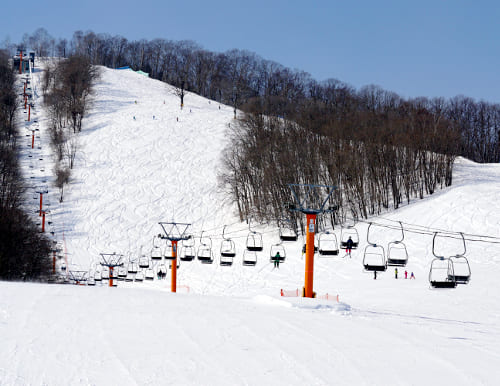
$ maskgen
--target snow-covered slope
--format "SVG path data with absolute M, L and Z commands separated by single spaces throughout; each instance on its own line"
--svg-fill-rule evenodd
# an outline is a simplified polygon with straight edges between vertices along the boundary
M 153 235 L 161 233 L 158 221 L 192 222 L 193 233 L 212 236 L 215 263 L 207 266 L 197 261 L 182 263 L 177 275 L 183 293 L 169 294 L 169 280 L 138 283 L 119 282 L 118 288 L 0 283 L 0 384 L 204 384 L 217 385 L 442 384 L 495 384 L 500 375 L 500 287 L 497 278 L 500 274 L 500 203 L 496 200 L 500 191 L 500 165 L 478 165 L 463 159 L 457 159 L 454 186 L 383 217 L 374 219 L 370 237 L 383 247 L 399 237 L 397 230 L 378 226 L 403 223 L 409 256 L 408 267 L 399 269 L 399 278 L 395 280 L 393 267 L 373 281 L 373 274 L 363 272 L 362 261 L 368 223 L 357 224 L 361 245 L 351 258 L 316 258 L 314 288 L 318 294 L 339 295 L 340 303 L 332 300 L 280 298 L 280 289 L 293 290 L 302 287 L 304 279 L 303 240 L 285 244 L 287 259 L 277 270 L 269 262 L 269 246 L 278 242 L 277 228 L 251 225 L 264 234 L 264 248 L 255 267 L 244 267 L 241 263 L 249 226 L 238 222 L 233 208 L 224 204 L 225 196 L 217 190 L 216 176 L 232 115 L 230 109 L 189 93 L 183 112 L 169 86 L 133 73 L 103 69 L 92 112 L 85 122 L 75 169 L 63 206 L 58 205 L 54 188 L 49 186 L 51 228 L 66 247 L 69 269 L 89 269 L 102 253 L 118 252 L 128 257 L 150 252 Z M 466 233 L 467 256 L 472 270 L 472 282 L 452 290 L 430 290 L 427 277 L 433 256 L 431 228 Z M 232 267 L 222 267 L 217 264 L 223 226 L 236 243 L 237 255 Z M 436 247 L 449 256 L 460 252 L 460 240 L 440 238 Z M 43 112 L 35 111 L 39 119 L 41 152 L 46 151 Z M 37 184 L 42 181 L 38 166 L 29 172 Z M 404 270 L 415 273 L 416 280 L 404 279 Z

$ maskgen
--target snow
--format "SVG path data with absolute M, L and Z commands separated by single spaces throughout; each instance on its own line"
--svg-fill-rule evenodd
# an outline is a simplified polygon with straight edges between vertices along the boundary
M 250 225 L 263 234 L 265 248 L 254 268 L 241 265 L 249 225 L 239 222 L 234 209 L 216 185 L 221 153 L 227 142 L 227 127 L 234 122 L 231 108 L 188 93 L 183 111 L 170 86 L 127 71 L 103 69 L 92 110 L 84 122 L 75 168 L 63 203 L 59 205 L 57 189 L 52 186 L 50 176 L 53 165 L 48 147 L 47 119 L 39 106 L 32 111 L 40 129 L 39 149 L 24 148 L 22 164 L 35 190 L 47 178 L 50 229 L 63 247 L 69 269 L 95 269 L 101 253 L 121 253 L 127 259 L 150 254 L 153 236 L 161 232 L 160 221 L 189 222 L 198 247 L 201 230 L 212 238 L 215 263 L 182 262 L 178 272 L 179 293 L 170 293 L 170 270 L 165 280 L 138 283 L 118 282 L 118 287 L 35 284 L 0 282 L 0 385 L 102 385 L 106 384 L 245 385 L 411 385 L 416 384 L 495 385 L 500 375 L 500 284 L 500 245 L 497 239 L 477 236 L 499 237 L 500 219 L 500 165 L 479 165 L 461 158 L 456 161 L 454 186 L 373 220 L 369 235 L 386 249 L 389 241 L 399 238 L 396 230 L 377 226 L 401 221 L 407 230 L 439 229 L 467 234 L 467 250 L 473 276 L 469 284 L 449 290 L 430 290 L 427 278 L 432 258 L 432 233 L 404 232 L 410 259 L 406 268 L 399 268 L 399 279 L 395 280 L 393 267 L 373 281 L 373 274 L 363 272 L 362 261 L 368 223 L 357 223 L 361 246 L 350 257 L 315 258 L 314 290 L 320 295 L 329 294 L 331 300 L 280 297 L 280 290 L 294 291 L 304 285 L 304 262 L 301 252 L 303 240 L 285 243 L 287 258 L 276 270 L 269 261 L 269 246 L 278 242 L 278 230 L 271 225 Z M 217 264 L 223 226 L 236 243 L 237 255 L 232 267 L 222 267 Z M 449 255 L 458 253 L 461 241 L 439 238 L 437 247 Z M 38 203 L 29 191 L 28 204 L 35 210 Z M 404 271 L 415 272 L 416 280 L 404 279 Z M 29 154 L 43 159 L 40 164 L 27 158 Z M 33 73 L 35 85 L 41 72 Z

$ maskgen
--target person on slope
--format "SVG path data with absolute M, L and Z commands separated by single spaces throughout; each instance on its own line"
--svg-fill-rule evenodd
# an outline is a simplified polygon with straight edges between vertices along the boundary
M 395 279 L 398 279 L 398 270 L 399 269 L 395 268 Z
M 351 237 L 350 235 L 346 243 L 346 255 L 350 255 L 349 256 L 351 259 L 351 254 L 354 243 Z
M 274 264 L 274 268 L 279 268 L 280 256 L 279 250 L 274 257 L 274 261 L 273 259 Z

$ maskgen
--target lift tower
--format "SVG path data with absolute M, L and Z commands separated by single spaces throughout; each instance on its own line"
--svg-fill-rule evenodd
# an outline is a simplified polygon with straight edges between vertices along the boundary
M 114 252 L 114 253 L 111 254 L 107 253 L 100 253 L 100 254 L 102 258 L 103 262 L 100 263 L 101 265 L 109 268 L 109 287 L 113 287 L 113 276 L 114 278 L 113 272 L 115 267 L 123 266 L 123 262 L 122 261 L 123 255 L 119 255 Z
M 171 241 L 172 245 L 172 256 L 169 258 L 172 260 L 171 269 L 171 292 L 176 292 L 177 277 L 177 251 L 178 241 L 187 240 L 193 236 L 186 234 L 188 227 L 192 224 L 169 222 L 159 222 L 159 224 L 162 228 L 165 234 L 166 235 L 159 235 L 160 238 L 165 239 Z M 170 257 L 166 257 L 167 259 Z
M 305 280 L 303 296 L 311 298 L 314 297 L 313 288 L 314 264 L 314 251 L 315 247 L 314 242 L 317 215 L 323 213 L 329 213 L 334 211 L 338 208 L 335 206 L 326 206 L 336 188 L 335 186 L 304 184 L 287 184 L 290 188 L 296 204 L 290 204 L 288 209 L 292 211 L 298 211 L 304 213 L 307 217 L 306 249 L 305 272 Z

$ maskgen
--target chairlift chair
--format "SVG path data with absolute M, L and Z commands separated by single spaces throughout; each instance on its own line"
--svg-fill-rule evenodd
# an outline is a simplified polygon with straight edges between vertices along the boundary
M 470 280 L 471 276 L 471 272 L 469 263 L 467 258 L 461 255 L 457 255 L 452 257 L 451 259 L 453 263 L 454 270 L 453 271 L 455 280 L 457 284 L 468 284 Z
M 408 261 L 408 253 L 406 247 L 404 243 L 400 241 L 393 241 L 388 244 L 387 257 L 387 264 L 390 266 L 400 266 L 405 267 Z
M 165 274 L 165 276 L 168 272 L 168 269 L 166 265 L 165 264 L 162 264 L 158 265 L 158 266 L 156 270 L 157 274 L 160 273 Z
M 450 258 L 441 257 L 437 257 L 432 260 L 430 269 L 429 274 L 429 279 L 430 285 L 434 288 L 456 288 L 457 282 L 455 279 L 454 268 L 454 264 Z
M 353 242 L 352 249 L 357 249 L 359 245 L 359 235 L 357 230 L 354 226 L 350 226 L 346 228 L 342 228 L 341 233 L 341 239 L 340 248 L 345 250 L 346 248 L 347 250 L 347 242 L 350 236 Z
M 94 277 L 90 277 L 87 281 L 87 285 L 90 286 L 95 286 L 96 284 L 96 279 L 95 281 Z
M 231 255 L 223 255 L 221 252 L 220 260 L 219 262 L 221 266 L 232 266 L 233 262 L 233 256 Z
M 263 250 L 263 245 L 262 236 L 259 232 L 252 231 L 248 234 L 247 238 L 246 245 L 248 251 L 253 251 L 258 252 Z
M 281 243 L 277 243 L 279 244 L 275 244 L 271 245 L 270 252 L 270 262 L 274 262 L 275 260 L 279 260 L 279 262 L 284 262 L 286 258 L 286 251 L 284 247 Z
M 190 245 L 186 246 L 183 245 L 180 252 L 180 256 L 179 257 L 181 261 L 193 261 L 196 255 L 194 245 Z
M 139 268 L 143 269 L 145 268 L 149 268 L 149 259 L 145 256 L 141 256 L 140 260 L 139 258 L 139 264 L 138 262 Z
M 153 246 L 151 252 L 151 260 L 156 260 L 154 261 L 161 260 L 162 260 L 163 256 L 163 252 L 161 246 Z
M 125 282 L 133 282 L 135 277 L 135 274 L 127 273 L 127 276 L 125 278 Z
M 236 255 L 235 243 L 232 239 L 225 237 L 225 230 L 226 226 L 224 226 L 223 231 L 222 237 L 223 239 L 221 243 L 220 250 L 221 260 L 222 262 L 222 257 L 227 258 L 234 258 Z M 229 259 L 226 260 L 229 261 Z
M 339 254 L 339 250 L 337 238 L 335 233 L 325 232 L 319 234 L 318 241 L 318 251 L 320 255 L 325 256 L 334 256 Z
M 101 271 L 95 271 L 94 276 L 94 280 L 96 281 L 100 281 L 98 282 L 102 281 L 102 276 Z
M 384 248 L 380 245 L 378 245 L 374 242 L 369 240 L 370 233 L 370 229 L 373 223 L 370 223 L 368 227 L 367 234 L 367 241 L 368 245 L 365 247 L 363 260 L 363 264 L 365 271 L 376 272 L 381 272 L 386 271 L 387 267 L 387 262 Z
M 406 266 L 408 259 L 408 253 L 405 244 L 403 243 L 404 239 L 404 231 L 403 227 L 402 222 L 399 222 L 400 226 L 401 233 L 401 237 L 400 239 L 389 242 L 387 250 L 387 264 L 390 266 Z
M 141 271 L 140 271 L 135 274 L 135 281 L 138 282 L 142 282 L 144 279 L 144 273 Z
M 457 284 L 454 271 L 454 266 L 453 262 L 450 258 L 446 258 L 442 256 L 437 255 L 435 246 L 438 233 L 439 232 L 435 232 L 433 237 L 432 252 L 435 257 L 431 263 L 429 274 L 429 282 L 432 288 L 455 288 Z M 465 239 L 464 241 L 464 249 L 465 247 Z
M 101 279 L 104 280 L 109 280 L 109 271 L 106 266 L 106 268 L 101 271 Z
M 292 226 L 292 224 L 290 220 L 280 220 L 279 225 L 279 236 L 282 241 L 296 241 L 298 237 L 297 233 L 295 230 Z
M 384 249 L 381 245 L 371 244 L 366 246 L 364 251 L 363 264 L 365 271 L 373 272 L 374 271 L 381 272 L 386 271 L 387 267 L 387 263 L 385 257 L 385 253 Z
M 243 260 L 242 262 L 243 266 L 255 266 L 257 263 L 257 254 L 255 251 L 251 251 L 245 250 L 243 253 Z
M 165 249 L 164 258 L 167 260 L 174 260 L 176 259 L 176 255 L 174 258 L 174 252 L 173 247 L 174 249 L 172 242 L 169 240 L 167 240 L 167 245 Z
M 138 264 L 135 262 L 129 262 L 127 268 L 127 272 L 132 274 L 136 274 L 139 270 Z
M 147 268 L 149 269 L 146 269 L 144 277 L 146 279 L 144 280 L 153 281 L 155 276 L 154 271 L 152 268 Z
M 461 237 L 463 242 L 463 252 L 451 257 L 453 264 L 453 273 L 455 281 L 459 284 L 467 284 L 470 280 L 471 276 L 471 272 L 470 267 L 468 260 L 465 256 L 466 252 L 466 246 L 465 239 L 462 232 L 460 232 Z
M 118 272 L 118 278 L 124 279 L 127 275 L 127 269 L 124 267 L 119 267 Z
M 213 263 L 212 245 L 212 241 L 209 237 L 203 238 L 203 231 L 200 237 L 200 244 L 198 248 L 197 255 L 198 260 L 205 264 L 209 264 Z

